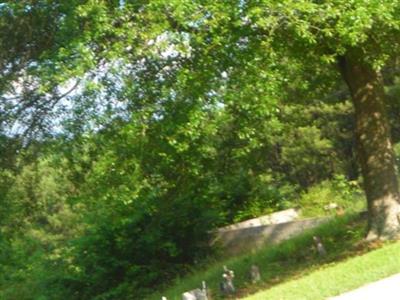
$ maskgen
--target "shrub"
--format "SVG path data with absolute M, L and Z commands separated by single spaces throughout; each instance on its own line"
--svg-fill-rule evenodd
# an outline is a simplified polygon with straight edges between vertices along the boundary
M 360 211 L 364 210 L 366 201 L 359 185 L 357 181 L 347 181 L 343 175 L 336 175 L 333 179 L 324 181 L 317 185 L 314 185 L 305 192 L 301 194 L 299 203 L 304 217 L 312 217 L 326 215 L 335 214 L 337 210 L 331 209 L 326 209 L 326 206 L 331 203 L 335 203 L 346 211 Z

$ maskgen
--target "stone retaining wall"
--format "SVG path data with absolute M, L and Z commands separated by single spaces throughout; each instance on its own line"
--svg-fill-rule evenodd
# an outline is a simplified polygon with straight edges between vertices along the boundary
M 251 219 L 230 225 L 220 228 L 216 231 L 222 232 L 220 231 L 228 231 L 247 228 L 252 227 L 256 227 L 266 225 L 276 224 L 290 222 L 296 220 L 299 216 L 299 210 L 293 208 L 289 209 L 280 211 L 267 215 L 256 218 Z
M 266 244 L 275 244 L 292 237 L 298 235 L 308 229 L 313 228 L 329 220 L 328 216 L 323 218 L 317 218 L 294 221 L 277 224 L 256 226 L 236 229 L 226 229 L 217 231 L 213 240 L 210 244 L 214 244 L 218 243 L 224 250 L 224 254 L 229 255 L 236 255 L 248 251 L 253 251 Z

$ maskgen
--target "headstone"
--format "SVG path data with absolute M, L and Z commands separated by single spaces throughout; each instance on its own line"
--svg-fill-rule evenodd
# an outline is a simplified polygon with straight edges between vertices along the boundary
M 202 287 L 201 289 L 199 288 L 189 291 L 186 292 L 182 294 L 182 300 L 208 300 L 206 284 L 204 280 L 202 283 Z
M 317 250 L 318 255 L 322 257 L 326 256 L 327 253 L 323 244 L 322 243 L 321 239 L 317 236 L 313 236 L 313 240 Z
M 197 300 L 208 300 L 208 296 L 206 283 L 205 281 L 202 281 L 202 287 L 200 291 L 198 292 L 197 296 Z
M 250 277 L 251 281 L 253 284 L 259 282 L 261 279 L 259 267 L 257 265 L 253 264 L 250 269 Z
M 192 291 L 184 292 L 182 295 L 182 300 L 197 300 L 196 296 L 195 295 L 194 290 L 190 290 Z
M 222 275 L 222 281 L 220 284 L 220 289 L 223 295 L 231 295 L 235 293 L 235 289 L 233 281 L 234 277 L 234 273 L 233 270 L 229 270 L 225 265 L 224 267 L 224 271 Z

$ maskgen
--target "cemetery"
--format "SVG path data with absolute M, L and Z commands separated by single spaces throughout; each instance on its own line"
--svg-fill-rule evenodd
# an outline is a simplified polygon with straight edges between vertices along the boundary
M 266 289 L 272 288 L 281 281 L 285 282 L 285 277 L 307 270 L 311 270 L 321 264 L 322 266 L 326 263 L 349 256 L 358 255 L 373 248 L 366 245 L 362 245 L 359 234 L 365 221 L 365 213 L 357 214 L 350 216 L 343 216 L 339 213 L 337 217 L 329 217 L 322 220 L 317 218 L 315 223 L 306 229 L 299 226 L 301 230 L 279 239 L 279 242 L 263 243 L 258 249 L 249 252 L 248 248 L 232 257 L 232 253 L 226 253 L 227 249 L 223 247 L 224 261 L 229 264 L 211 270 L 212 274 L 207 271 L 206 275 L 192 286 L 193 290 L 186 291 L 182 289 L 181 294 L 169 296 L 168 300 L 227 299 L 241 299 L 261 288 Z M 274 226 L 296 222 L 305 222 L 301 220 L 294 220 L 276 224 L 260 225 L 256 219 L 239 225 L 232 225 L 228 228 L 224 228 L 219 232 L 239 231 L 250 228 L 255 229 L 260 226 Z M 280 231 L 276 234 L 287 234 L 288 231 Z M 353 245 L 354 249 L 348 252 L 349 245 Z M 156 300 L 158 296 L 154 295 L 150 300 Z M 347 229 L 351 227 L 354 231 L 350 233 Z M 196 274 L 195 277 L 200 279 L 202 275 Z M 359 245 L 355 247 L 354 243 Z M 260 217 L 265 219 L 268 217 Z

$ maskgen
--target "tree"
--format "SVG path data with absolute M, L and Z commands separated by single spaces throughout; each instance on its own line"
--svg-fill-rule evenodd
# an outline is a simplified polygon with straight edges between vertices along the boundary
M 398 45 L 400 34 L 399 27 L 400 5 L 387 1 L 333 1 L 325 2 L 303 1 L 286 1 L 280 5 L 272 1 L 266 1 L 264 7 L 269 9 L 278 20 L 273 25 L 281 27 L 273 35 L 275 40 L 290 36 L 294 41 L 288 45 L 289 52 L 300 51 L 301 46 L 306 51 L 306 55 L 294 53 L 297 55 L 310 58 L 312 56 L 332 60 L 333 67 L 336 62 L 341 76 L 348 86 L 355 109 L 356 125 L 357 151 L 364 181 L 364 187 L 368 202 L 369 222 L 368 239 L 381 238 L 393 238 L 398 236 L 400 228 L 399 221 L 400 201 L 396 167 L 390 132 L 389 123 L 386 115 L 382 75 L 380 71 L 388 58 L 394 56 L 393 45 Z M 306 63 L 314 62 L 312 57 Z M 264 29 L 272 27 L 268 24 Z
M 40 9 L 45 14 L 53 16 L 55 7 L 57 12 L 62 12 L 52 19 L 59 30 L 55 32 L 51 50 L 35 60 L 40 67 L 31 73 L 54 84 L 50 78 L 52 66 L 67 70 L 70 77 L 86 76 L 90 70 L 106 69 L 112 65 L 119 69 L 122 80 L 120 90 L 129 91 L 131 107 L 140 108 L 144 104 L 159 107 L 171 100 L 180 98 L 186 101 L 196 101 L 201 98 L 204 103 L 215 98 L 224 105 L 237 101 L 252 107 L 251 98 L 268 104 L 267 115 L 276 108 L 278 102 L 284 98 L 292 80 L 302 78 L 299 97 L 324 96 L 324 89 L 333 88 L 332 79 L 340 75 L 348 86 L 355 109 L 358 156 L 362 170 L 369 211 L 369 229 L 368 238 L 394 238 L 400 230 L 398 216 L 400 209 L 400 198 L 389 127 L 385 111 L 384 95 L 381 72 L 386 62 L 396 54 L 395 49 L 399 46 L 400 24 L 400 4 L 393 1 L 357 0 L 313 1 L 309 0 L 293 1 L 262 0 L 229 2 L 221 1 L 125 1 L 121 3 L 100 1 L 95 4 L 89 1 L 54 6 L 45 1 L 34 4 L 24 2 L 19 6 L 9 3 L 7 7 L 24 15 L 29 15 L 31 10 Z M 146 79 L 144 87 L 135 85 L 135 79 L 139 76 Z M 29 102 L 33 108 L 41 108 L 40 101 Z M 66 76 L 56 77 L 56 82 L 65 82 Z M 162 109 L 151 116 L 162 117 Z M 49 92 L 54 85 L 50 84 L 45 90 Z M 8 21 L 2 14 L 2 25 Z
M 209 254 L 208 232 L 217 226 L 284 207 L 297 192 L 326 180 L 319 188 L 335 190 L 345 180 L 338 176 L 335 184 L 328 183 L 332 176 L 351 168 L 352 180 L 359 174 L 352 164 L 344 167 L 343 158 L 353 154 L 351 107 L 346 97 L 352 97 L 357 117 L 358 155 L 362 168 L 370 213 L 369 238 L 391 238 L 397 235 L 398 190 L 385 108 L 381 71 L 395 54 L 393 45 L 398 46 L 399 26 L 399 4 L 374 0 L 294 1 L 258 0 L 217 1 L 161 0 L 143 1 L 27 0 L 0 3 L 0 27 L 7 35 L 0 36 L 0 118 L 0 130 L 6 134 L 0 147 L 7 159 L 0 161 L 0 186 L 5 207 L 2 211 L 1 230 L 9 230 L 8 236 L 3 238 L 1 260 L 18 262 L 3 264 L 4 275 L 18 268 L 17 277 L 3 276 L 0 281 L 29 286 L 23 293 L 31 295 L 31 286 L 47 287 L 45 291 L 39 289 L 37 297 L 72 298 L 143 298 L 154 287 L 166 282 Z M 26 164 L 15 158 L 14 150 L 24 141 L 7 137 L 14 121 L 31 131 L 51 123 L 54 119 L 63 121 L 65 135 L 54 138 L 53 143 L 37 142 L 44 154 L 28 156 Z M 20 289 L 12 285 L 7 289 L 11 294 L 10 299 L 19 298 Z M 56 274 L 44 275 L 48 265 L 58 265 Z M 347 84 L 351 92 L 335 95 Z M 27 149 L 35 153 L 35 142 Z M 52 292 L 62 286 L 58 297 Z M 345 128 L 337 129 L 331 124 L 339 124 Z
M 24 0 L 20 1 L 3 1 L 0 5 L 0 30 L 4 33 L 0 38 L 0 129 L 8 132 L 15 131 L 31 137 L 44 132 L 65 112 L 65 100 L 78 87 L 80 82 L 90 77 L 90 71 L 101 65 L 94 54 L 102 51 L 93 44 L 95 36 L 98 46 L 109 28 L 106 8 L 111 10 L 119 4 L 106 1 L 101 1 L 97 4 L 91 1 L 55 1 L 41 0 L 37 1 Z
M 358 143 L 358 154 L 364 180 L 364 186 L 367 197 L 369 216 L 369 228 L 368 239 L 374 239 L 378 237 L 387 238 L 398 236 L 400 216 L 400 199 L 395 156 L 391 140 L 389 124 L 385 107 L 383 83 L 381 75 L 359 57 L 353 57 L 350 53 L 345 56 L 339 58 L 339 65 L 342 75 L 350 90 L 356 113 L 356 135 Z
M 231 58 L 236 68 L 245 66 L 244 53 L 251 53 L 259 58 L 260 47 L 271 54 L 264 57 L 273 68 L 282 68 L 282 61 L 288 64 L 301 61 L 301 71 L 306 82 L 310 77 L 308 70 L 319 82 L 319 86 L 326 86 L 326 73 L 332 74 L 338 70 L 342 78 L 348 86 L 355 109 L 357 146 L 358 157 L 361 167 L 368 204 L 369 220 L 367 239 L 382 238 L 396 238 L 400 231 L 399 218 L 400 202 L 397 173 L 388 120 L 386 116 L 383 84 L 381 71 L 388 59 L 397 54 L 393 49 L 399 46 L 400 28 L 400 5 L 392 1 L 339 0 L 333 1 L 281 1 L 266 0 L 256 2 L 242 1 L 225 5 L 221 2 L 206 3 L 200 8 L 204 11 L 203 18 L 197 17 L 197 24 L 190 16 L 197 16 L 192 11 L 188 19 L 181 16 L 182 10 L 191 9 L 196 5 L 170 4 L 172 30 L 186 31 L 196 37 L 205 37 L 204 42 L 209 48 L 203 55 L 215 56 L 216 64 Z M 233 51 L 228 54 L 223 51 L 224 47 Z M 262 65 L 256 62 L 258 69 Z M 223 59 L 224 54 L 229 57 Z

